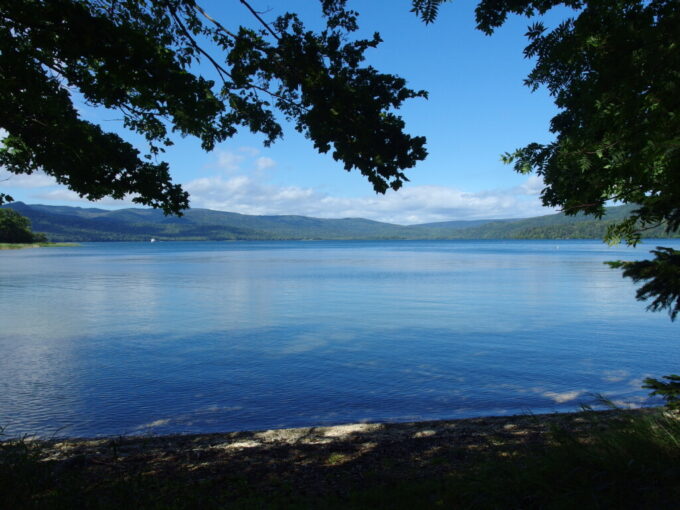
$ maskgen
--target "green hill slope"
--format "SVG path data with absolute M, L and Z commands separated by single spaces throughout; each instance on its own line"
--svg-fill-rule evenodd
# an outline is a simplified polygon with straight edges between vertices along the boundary
M 616 207 L 608 208 L 606 216 L 600 220 L 581 214 L 570 216 L 559 214 L 549 215 L 519 220 L 493 221 L 478 227 L 469 228 L 453 233 L 454 238 L 479 239 L 576 239 L 603 238 L 608 226 L 625 218 L 635 209 L 634 204 Z M 664 231 L 663 226 L 644 232 L 644 237 L 651 238 L 669 237 Z
M 359 218 L 325 219 L 297 216 L 255 216 L 203 209 L 189 209 L 182 218 L 164 216 L 160 211 L 149 209 L 126 209 L 111 211 L 102 209 L 59 206 L 32 205 L 16 202 L 7 205 L 30 219 L 34 231 L 45 233 L 51 241 L 148 241 L 151 237 L 161 240 L 271 240 L 416 239 L 547 239 L 602 238 L 609 224 L 626 216 L 634 206 L 611 207 L 603 221 L 580 215 L 568 217 L 562 214 L 557 214 L 518 220 L 487 220 L 456 221 L 406 226 L 378 222 Z M 647 237 L 666 237 L 660 228 L 646 232 Z
M 147 241 L 151 237 L 161 240 L 238 240 L 307 239 L 401 239 L 409 236 L 409 228 L 362 219 L 322 219 L 299 216 L 253 216 L 201 209 L 189 209 L 182 218 L 164 216 L 160 211 L 149 209 L 126 209 L 114 211 L 57 206 L 29 205 L 18 202 L 7 205 L 30 218 L 34 231 L 46 233 L 51 241 Z

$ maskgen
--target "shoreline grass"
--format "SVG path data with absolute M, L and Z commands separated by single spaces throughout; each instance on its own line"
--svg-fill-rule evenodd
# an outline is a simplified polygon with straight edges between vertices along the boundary
M 27 248 L 54 247 L 71 247 L 80 246 L 76 243 L 53 242 L 41 242 L 37 243 L 0 243 L 0 250 L 26 249 Z
M 595 411 L 549 415 L 486 418 L 405 424 L 369 424 L 220 434 L 41 441 L 18 439 L 0 442 L 0 507 L 7 508 L 320 508 L 606 508 L 676 508 L 680 497 L 680 418 L 660 409 Z

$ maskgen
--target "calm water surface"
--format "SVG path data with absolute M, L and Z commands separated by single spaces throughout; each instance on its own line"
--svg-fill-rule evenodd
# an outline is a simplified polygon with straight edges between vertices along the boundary
M 640 379 L 678 372 L 680 327 L 662 313 L 649 313 L 634 297 L 634 285 L 603 264 L 604 260 L 645 258 L 654 240 L 634 249 L 610 248 L 598 241 L 439 241 L 435 242 L 321 242 L 95 243 L 74 247 L 0 252 L 0 421 L 10 435 L 29 433 L 83 436 L 110 434 L 226 431 L 367 421 L 394 421 L 573 410 L 599 392 L 617 401 L 648 404 Z M 680 242 L 663 240 L 657 243 L 680 248 Z

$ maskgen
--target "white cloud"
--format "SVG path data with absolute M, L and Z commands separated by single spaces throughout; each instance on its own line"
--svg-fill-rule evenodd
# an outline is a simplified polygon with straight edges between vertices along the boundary
M 243 146 L 238 148 L 238 150 L 243 153 L 251 157 L 255 157 L 256 156 L 260 153 L 259 149 L 253 147 L 247 146 Z
M 228 172 L 234 172 L 239 170 L 241 162 L 245 159 L 245 156 L 228 151 L 220 151 L 217 156 L 217 165 L 219 168 Z
M 272 158 L 264 156 L 256 157 L 260 154 L 256 148 L 247 147 L 241 147 L 234 151 L 228 150 L 223 150 L 216 153 L 216 159 L 209 167 L 218 168 L 225 173 L 231 175 L 254 169 L 259 172 L 275 167 L 276 163 Z
M 80 197 L 77 193 L 57 183 L 54 177 L 47 175 L 42 172 L 35 172 L 31 174 L 14 174 L 0 168 L 0 185 L 3 191 L 13 195 L 20 190 L 31 190 L 24 191 L 21 200 L 31 201 L 38 200 L 42 202 L 70 202 L 98 206 L 129 207 L 139 205 L 132 202 L 133 196 L 127 196 L 122 200 L 118 200 L 108 197 L 98 201 L 92 202 Z M 15 200 L 19 198 L 15 194 Z
M 39 188 L 58 185 L 57 184 L 53 177 L 47 175 L 41 172 L 36 172 L 32 174 L 14 174 L 0 168 L 0 182 L 3 188 L 9 188 L 28 189 Z
M 540 175 L 532 174 L 519 188 L 522 193 L 528 195 L 539 195 L 545 186 L 543 179 Z
M 331 218 L 360 217 L 400 224 L 408 224 L 455 220 L 521 217 L 527 217 L 551 213 L 542 207 L 538 197 L 529 192 L 534 188 L 524 185 L 508 189 L 472 193 L 444 186 L 419 186 L 405 187 L 397 192 L 390 191 L 384 195 L 373 195 L 361 197 L 336 197 L 310 188 L 271 185 L 244 175 L 227 178 L 217 176 L 197 179 L 183 185 L 190 194 L 192 207 L 196 207 L 259 215 L 296 214 L 308 216 Z
M 308 187 L 272 185 L 267 182 L 263 172 L 277 164 L 274 160 L 264 156 L 258 157 L 257 149 L 242 147 L 234 151 L 222 151 L 217 154 L 215 164 L 221 171 L 220 175 L 195 179 L 183 185 L 190 194 L 192 208 L 196 207 L 258 215 L 282 215 L 293 214 L 325 218 L 359 217 L 399 224 L 412 224 L 456 220 L 530 217 L 553 212 L 542 207 L 538 195 L 544 184 L 540 177 L 532 176 L 519 186 L 473 193 L 446 186 L 406 186 L 397 192 L 389 191 L 384 195 L 373 194 L 357 197 L 339 197 Z M 0 186 L 6 191 L 27 189 L 31 199 L 43 202 L 70 202 L 82 204 L 92 204 L 74 192 L 57 185 L 53 178 L 41 173 L 29 175 L 14 175 L 0 169 Z M 92 205 L 108 207 L 135 207 L 130 196 L 123 200 L 103 199 Z M 255 172 L 249 173 L 243 170 L 247 166 Z
M 276 164 L 274 160 L 268 157 L 260 157 L 255 160 L 255 166 L 257 170 L 261 171 L 272 167 Z
M 47 191 L 46 191 L 32 195 L 33 198 L 50 201 L 61 201 L 78 202 L 82 202 L 87 201 L 82 198 L 76 193 L 68 189 L 64 188 L 59 188 Z

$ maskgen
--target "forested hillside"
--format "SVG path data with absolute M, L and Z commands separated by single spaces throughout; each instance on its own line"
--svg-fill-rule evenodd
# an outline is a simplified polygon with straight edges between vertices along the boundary
M 325 219 L 289 215 L 279 216 L 255 216 L 203 209 L 189 209 L 183 217 L 165 216 L 159 211 L 151 209 L 125 209 L 112 211 L 103 209 L 60 206 L 32 205 L 16 202 L 5 206 L 13 209 L 30 219 L 34 231 L 45 233 L 49 241 L 148 241 L 151 237 L 160 240 L 360 240 L 419 239 L 549 239 L 602 238 L 608 225 L 627 216 L 632 206 L 610 208 L 604 220 L 596 220 L 591 217 L 557 214 L 519 220 L 511 219 L 456 221 L 406 226 L 378 222 L 359 218 Z M 665 237 L 662 227 L 646 232 L 646 237 Z

